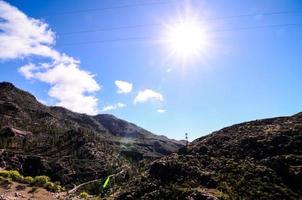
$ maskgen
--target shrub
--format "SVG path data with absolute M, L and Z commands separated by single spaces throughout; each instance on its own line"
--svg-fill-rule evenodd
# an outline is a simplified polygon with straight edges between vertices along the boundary
M 54 185 L 54 183 L 50 182 L 48 182 L 43 185 L 43 186 L 46 190 L 51 191 L 53 191 Z
M 85 199 L 89 198 L 88 197 L 88 193 L 86 192 L 81 192 L 80 194 L 80 198 Z
M 53 187 L 53 192 L 59 192 L 61 190 L 61 186 L 60 185 L 55 183 Z
M 31 176 L 27 176 L 24 178 L 24 182 L 28 184 L 32 184 L 34 180 Z
M 50 182 L 46 182 L 43 186 L 46 190 L 53 192 L 59 192 L 61 190 L 61 186 L 57 183 L 55 183 L 48 181 Z
M 18 171 L 14 170 L 2 170 L 4 171 L 0 171 L 0 175 L 1 177 L 10 178 L 14 181 L 22 182 L 24 178 Z
M 25 179 L 24 178 L 22 175 L 21 176 L 19 172 L 15 170 L 11 170 L 10 172 L 9 170 L 9 175 L 12 180 L 15 181 L 21 182 Z
M 35 186 L 39 186 L 42 187 L 51 180 L 50 179 L 48 176 L 37 176 L 33 179 L 33 183 Z
M 11 175 L 9 175 L 9 171 L 5 170 L 1 171 L 0 172 L 0 176 L 3 177 L 7 178 Z

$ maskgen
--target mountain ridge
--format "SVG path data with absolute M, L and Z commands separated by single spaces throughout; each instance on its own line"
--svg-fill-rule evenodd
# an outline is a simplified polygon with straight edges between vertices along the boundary
M 98 121 L 101 121 L 105 119 L 105 118 L 109 118 L 113 120 L 119 121 L 120 123 L 129 124 L 129 125 L 147 133 L 154 136 L 164 139 L 172 140 L 176 142 L 178 140 L 171 139 L 165 136 L 161 135 L 157 135 L 150 132 L 134 124 L 118 118 L 115 116 L 111 114 L 105 114 L 89 115 L 81 113 L 77 113 L 69 110 L 63 107 L 57 106 L 46 106 L 37 100 L 35 96 L 14 86 L 12 83 L 8 82 L 0 82 L 0 90 L 6 90 L 17 91 L 23 95 L 27 96 L 31 99 L 28 100 L 32 100 L 36 101 L 35 104 L 38 104 L 40 108 L 40 106 L 48 107 L 51 111 L 56 112 L 56 114 L 71 115 L 79 115 L 85 118 L 92 118 L 96 120 L 101 119 Z M 6 99 L 7 100 L 11 101 L 12 100 L 11 96 L 10 98 Z M 27 104 L 26 106 L 30 106 L 30 103 L 29 105 Z M 3 98 L 3 95 L 0 97 Z M 16 97 L 15 95 L 14 98 Z
M 279 117 L 251 121 L 237 124 L 221 129 L 210 134 L 197 139 L 190 143 L 187 148 L 181 148 L 178 152 L 158 159 L 150 163 L 141 169 L 139 177 L 135 180 L 128 182 L 126 187 L 117 195 L 117 199 L 143 199 L 147 200 L 156 199 L 167 199 L 172 198 L 177 200 L 188 199 L 214 200 L 219 199 L 246 199 L 250 200 L 257 199 L 301 199 L 302 191 L 302 112 L 291 116 Z
M 300 199 L 302 192 L 302 112 L 289 116 L 261 119 L 245 122 L 226 127 L 199 138 L 185 146 L 180 142 L 169 140 L 164 137 L 154 135 L 150 132 L 124 120 L 120 120 L 112 115 L 101 115 L 91 116 L 75 113 L 60 107 L 48 107 L 41 104 L 31 95 L 25 95 L 24 91 L 19 93 L 12 85 L 5 83 L 0 87 L 0 168 L 17 169 L 25 175 L 37 175 L 44 174 L 48 175 L 54 180 L 59 180 L 68 187 L 72 184 L 87 182 L 113 175 L 114 179 L 110 186 L 105 199 L 125 200 L 134 200 L 138 199 L 151 200 L 155 199 L 162 200 L 168 199 L 183 200 L 226 200 L 241 199 L 254 200 L 288 199 L 293 200 Z
M 93 116 L 73 112 L 63 107 L 51 106 L 46 106 L 39 102 L 34 96 L 27 92 L 17 88 L 13 84 L 6 82 L 1 82 L 0 87 L 0 146 L 3 150 L 1 154 L 0 167 L 18 168 L 24 175 L 37 175 L 42 172 L 51 176 L 56 180 L 60 179 L 60 175 L 52 171 L 50 166 L 70 171 L 72 177 L 63 177 L 61 181 L 66 183 L 81 182 L 88 177 L 78 178 L 74 171 L 84 170 L 91 171 L 100 171 L 104 174 L 108 174 L 112 167 L 121 160 L 122 165 L 124 164 L 129 165 L 129 159 L 137 162 L 145 158 L 145 159 L 160 157 L 176 151 L 184 145 L 181 141 L 171 140 L 166 137 L 156 135 L 134 124 L 107 114 L 101 114 Z M 95 168 L 86 164 L 74 164 L 70 169 L 67 163 L 74 159 L 80 162 L 87 158 L 96 161 L 100 159 L 109 163 L 95 164 Z M 25 162 L 30 166 L 29 162 L 37 163 L 37 166 L 31 166 L 23 167 Z M 39 172 L 33 172 L 33 167 L 43 169 Z M 31 132 L 31 134 L 26 136 L 19 133 Z M 87 178 L 89 179 L 97 178 L 98 174 Z M 68 158 L 64 161 L 60 160 L 62 156 Z M 84 169 L 77 169 L 82 165 Z

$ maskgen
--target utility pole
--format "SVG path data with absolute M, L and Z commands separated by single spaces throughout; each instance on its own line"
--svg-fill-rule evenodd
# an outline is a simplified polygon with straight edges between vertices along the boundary
M 185 133 L 186 146 L 187 148 L 188 146 L 188 133 Z

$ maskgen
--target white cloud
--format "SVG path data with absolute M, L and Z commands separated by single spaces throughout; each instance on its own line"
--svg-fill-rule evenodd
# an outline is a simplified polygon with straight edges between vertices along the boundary
M 117 93 L 128 93 L 132 91 L 132 87 L 133 87 L 132 83 L 127 82 L 123 81 L 117 80 L 116 79 L 115 84 L 117 87 L 118 88 Z
M 82 113 L 92 114 L 96 114 L 98 112 L 97 107 L 97 103 L 98 99 L 92 95 L 88 95 L 85 93 L 92 93 L 97 91 L 101 88 L 93 78 L 93 75 L 88 72 L 79 69 L 79 61 L 74 60 L 67 63 L 54 63 L 47 68 L 42 66 L 38 66 L 31 64 L 21 67 L 19 71 L 28 77 L 42 81 L 51 85 L 51 88 L 48 93 L 50 97 L 57 99 L 59 101 L 57 104 L 58 106 L 62 106 L 74 111 Z M 28 71 L 26 70 L 31 69 Z
M 157 109 L 157 112 L 161 113 L 165 113 L 167 111 L 164 109 Z
M 3 1 L 0 0 L 0 60 L 6 60 L 26 57 L 29 56 L 40 56 L 51 60 L 50 62 L 37 64 L 29 63 L 19 68 L 19 72 L 27 79 L 35 79 L 50 84 L 51 87 L 48 93 L 50 97 L 54 98 L 58 101 L 57 105 L 65 107 L 76 112 L 91 114 L 95 114 L 98 112 L 97 107 L 97 103 L 98 99 L 92 94 L 100 89 L 99 84 L 95 81 L 94 76 L 89 72 L 80 69 L 80 61 L 59 52 L 53 48 L 55 41 L 55 34 L 50 30 L 49 25 L 39 20 L 28 17 L 16 8 Z
M 30 63 L 26 65 L 25 65 L 20 68 L 19 67 L 19 72 L 27 79 L 35 78 L 34 77 L 33 71 L 38 69 L 38 67 L 31 63 Z
M 149 89 L 145 89 L 147 90 L 139 91 L 138 93 L 134 100 L 134 103 L 142 103 L 148 101 L 163 101 L 163 97 L 162 94 L 159 93 Z
M 11 59 L 29 56 L 30 55 L 35 55 L 47 57 L 56 57 L 60 54 L 48 46 L 54 44 L 55 40 L 55 34 L 49 29 L 48 24 L 42 22 L 42 21 L 27 17 L 27 16 L 16 8 L 3 1 L 0 1 L 0 50 L 0 59 Z
M 123 108 L 127 106 L 126 105 L 122 103 L 117 103 L 117 104 L 105 106 L 102 110 L 104 112 L 117 109 L 119 108 Z

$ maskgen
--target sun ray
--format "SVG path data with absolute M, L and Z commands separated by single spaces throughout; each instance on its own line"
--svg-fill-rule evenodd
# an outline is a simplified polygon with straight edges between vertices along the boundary
M 211 41 L 210 37 L 208 24 L 207 24 L 190 9 L 186 9 L 184 15 L 179 15 L 177 20 L 172 23 L 168 23 L 164 24 L 163 41 L 165 48 L 168 52 L 168 57 L 175 61 L 180 62 L 183 66 L 196 61 L 200 61 L 203 57 L 207 57 L 206 53 L 208 53 L 211 45 Z

